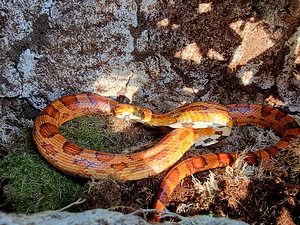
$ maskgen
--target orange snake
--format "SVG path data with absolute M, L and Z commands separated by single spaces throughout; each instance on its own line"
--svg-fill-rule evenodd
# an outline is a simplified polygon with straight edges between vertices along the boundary
M 118 102 L 95 94 L 83 93 L 64 97 L 49 104 L 36 118 L 33 130 L 33 137 L 38 150 L 49 163 L 66 173 L 76 176 L 98 179 L 112 175 L 124 180 L 133 180 L 145 178 L 159 173 L 170 167 L 179 160 L 184 153 L 196 142 L 202 145 L 207 145 L 215 143 L 224 137 L 229 135 L 232 126 L 241 125 L 253 125 L 274 130 L 281 138 L 279 142 L 267 148 L 247 153 L 246 161 L 250 164 L 256 164 L 260 161 L 267 161 L 285 147 L 289 145 L 290 141 L 300 137 L 300 127 L 294 119 L 281 111 L 266 106 L 250 104 L 235 104 L 224 106 L 217 103 L 207 102 L 197 102 L 179 108 L 165 114 L 156 114 L 145 108 L 122 104 Z M 128 155 L 98 152 L 80 147 L 72 143 L 60 134 L 59 127 L 64 123 L 77 117 L 96 114 L 106 114 L 113 113 L 119 117 L 143 123 L 152 126 L 168 126 L 175 128 L 155 146 L 146 151 Z M 172 168 L 164 179 L 162 183 L 154 205 L 155 209 L 163 210 L 173 190 L 181 179 L 194 173 L 210 169 L 231 165 L 239 155 L 239 153 L 217 153 L 193 157 L 183 161 Z M 159 220 L 158 213 L 154 219 Z

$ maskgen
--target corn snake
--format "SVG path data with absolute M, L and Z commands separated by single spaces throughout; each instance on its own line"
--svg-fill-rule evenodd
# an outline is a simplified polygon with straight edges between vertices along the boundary
M 273 130 L 282 137 L 279 142 L 267 148 L 248 153 L 246 160 L 249 164 L 256 164 L 260 161 L 267 161 L 274 156 L 292 140 L 300 137 L 300 129 L 298 124 L 293 118 L 278 110 L 266 106 L 250 104 L 236 104 L 224 106 L 216 103 L 194 103 L 181 107 L 166 114 L 154 114 L 147 108 L 125 105 L 113 100 L 94 94 L 83 93 L 64 97 L 49 104 L 36 118 L 33 131 L 33 138 L 39 151 L 49 163 L 66 173 L 71 175 L 97 179 L 113 175 L 124 180 L 133 180 L 145 178 L 159 173 L 170 167 L 196 142 L 202 145 L 207 145 L 215 143 L 230 134 L 230 127 L 238 125 L 254 125 Z M 126 118 L 152 126 L 169 126 L 175 129 L 162 139 L 159 144 L 148 150 L 143 152 L 127 155 L 98 152 L 80 147 L 70 142 L 60 134 L 59 127 L 66 122 L 80 116 L 91 115 L 101 113 L 106 114 L 113 113 L 119 117 Z M 206 170 L 231 165 L 239 155 L 238 153 L 218 153 L 198 156 L 183 161 L 172 168 L 164 179 L 162 183 L 154 205 L 155 209 L 163 210 L 170 195 L 180 180 L 189 175 Z M 159 214 L 153 220 L 159 220 Z

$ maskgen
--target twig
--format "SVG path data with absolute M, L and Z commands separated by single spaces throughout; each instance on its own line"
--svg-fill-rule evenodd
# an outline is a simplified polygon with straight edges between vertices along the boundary
M 73 206 L 73 205 L 77 205 L 81 204 L 87 200 L 85 199 L 79 198 L 77 201 L 70 204 L 60 209 L 54 211 L 60 212 L 65 210 Z

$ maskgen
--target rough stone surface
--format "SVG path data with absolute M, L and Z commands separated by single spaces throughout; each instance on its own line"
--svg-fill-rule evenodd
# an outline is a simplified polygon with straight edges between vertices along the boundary
M 153 224 L 146 221 L 140 217 L 132 215 L 125 215 L 121 213 L 100 209 L 96 209 L 94 210 L 90 210 L 83 213 L 54 212 L 48 212 L 38 213 L 30 216 L 26 215 L 6 214 L 0 212 L 0 225 L 17 225 L 15 224 L 30 225 L 40 224 L 49 225 L 67 225 L 71 224 L 92 225 L 106 224 L 113 225 L 123 225 L 127 224 L 134 225 L 146 225 Z M 247 223 L 226 218 L 216 218 L 208 216 L 199 216 L 195 218 L 189 218 L 181 217 L 182 221 L 177 224 L 185 225 L 191 224 L 208 225 L 247 225 Z M 169 222 L 162 223 L 163 224 L 174 224 Z
M 167 110 L 189 102 L 205 100 L 211 100 L 223 103 L 240 101 L 262 103 L 271 95 L 283 101 L 283 105 L 289 107 L 293 112 L 299 111 L 299 99 L 294 97 L 299 88 L 298 81 L 290 83 L 289 80 L 296 80 L 291 71 L 298 63 L 299 59 L 287 49 L 297 48 L 299 35 L 296 31 L 293 36 L 290 30 L 296 30 L 297 3 L 290 4 L 291 16 L 284 11 L 284 3 L 260 2 L 256 5 L 239 1 L 233 1 L 204 3 L 173 1 L 162 3 L 155 1 L 116 1 L 112 2 L 88 0 L 81 2 L 61 2 L 32 0 L 24 4 L 7 1 L 1 4 L 1 34 L 0 38 L 1 82 L 0 97 L 10 97 L 27 98 L 35 108 L 42 109 L 47 103 L 67 94 L 90 91 L 115 98 L 120 95 L 125 95 L 130 101 L 148 106 L 156 110 Z M 258 13 L 264 5 L 273 15 L 263 13 L 259 19 Z M 287 54 L 291 55 L 288 61 L 284 58 Z

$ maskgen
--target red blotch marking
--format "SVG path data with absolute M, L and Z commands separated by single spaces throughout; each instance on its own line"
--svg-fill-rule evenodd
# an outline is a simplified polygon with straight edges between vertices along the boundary
M 291 121 L 293 122 L 289 122 L 284 125 L 284 129 L 287 130 L 297 128 L 299 128 L 299 124 L 295 121 Z
M 271 108 L 266 106 L 263 106 L 261 110 L 261 115 L 264 117 L 270 116 L 271 114 L 274 109 Z
M 117 171 L 123 170 L 123 169 L 128 167 L 126 163 L 122 162 L 118 164 L 111 164 L 111 168 Z
M 95 154 L 95 158 L 99 161 L 103 163 L 105 163 L 110 161 L 115 158 L 114 154 L 105 153 L 101 152 L 96 152 Z
M 234 161 L 231 155 L 226 153 L 218 153 L 215 155 L 217 155 L 219 163 L 221 167 L 224 167 L 233 163 Z
M 284 135 L 281 140 L 282 141 L 290 142 L 291 141 L 300 137 L 296 135 Z
M 78 107 L 78 100 L 76 96 L 77 95 L 68 95 L 70 96 L 66 96 L 58 100 L 60 101 L 69 109 L 73 111 L 77 109 Z
M 202 156 L 197 156 L 199 157 L 194 157 L 190 159 L 186 162 L 187 169 L 189 170 L 192 175 L 194 171 L 196 170 L 194 169 L 199 169 L 204 167 L 208 164 L 207 163 L 206 159 Z
M 248 151 L 247 156 L 245 160 L 249 165 L 257 165 L 259 160 L 259 159 L 258 155 L 255 154 L 251 152 L 249 152 Z
M 63 152 L 65 152 L 67 154 L 72 155 L 70 156 L 80 155 L 84 149 L 76 145 L 69 141 L 66 141 L 63 146 Z
M 52 144 L 48 144 L 44 142 L 42 145 L 43 149 L 44 148 L 46 152 L 46 154 L 51 155 L 56 155 L 57 152 Z
M 60 133 L 58 127 L 50 123 L 45 123 L 41 125 L 39 131 L 41 135 L 45 138 L 50 138 L 54 136 L 55 135 Z
M 268 147 L 264 149 L 263 150 L 267 152 L 269 155 L 274 156 L 279 152 L 279 148 L 275 146 L 272 146 Z
M 48 105 L 41 113 L 41 115 L 47 115 L 57 120 L 58 118 L 59 120 L 60 114 L 59 110 L 58 110 L 52 105 Z

